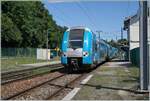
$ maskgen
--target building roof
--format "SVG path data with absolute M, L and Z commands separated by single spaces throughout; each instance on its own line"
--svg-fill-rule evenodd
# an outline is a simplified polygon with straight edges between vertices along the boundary
M 129 24 L 130 25 L 138 21 L 139 21 L 139 17 L 140 11 L 138 10 L 136 14 L 132 16 L 125 17 L 124 24 L 124 28 L 122 29 L 127 30 L 129 28 Z

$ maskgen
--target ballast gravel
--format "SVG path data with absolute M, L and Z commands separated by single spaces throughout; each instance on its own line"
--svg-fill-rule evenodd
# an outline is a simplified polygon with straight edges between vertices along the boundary
M 21 92 L 27 89 L 31 88 L 36 85 L 40 84 L 53 78 L 57 77 L 57 76 L 62 74 L 63 73 L 55 72 L 53 73 L 51 73 L 36 77 L 30 79 L 22 80 L 10 83 L 3 85 L 1 85 L 1 99 L 4 99 L 18 93 L 19 92 Z

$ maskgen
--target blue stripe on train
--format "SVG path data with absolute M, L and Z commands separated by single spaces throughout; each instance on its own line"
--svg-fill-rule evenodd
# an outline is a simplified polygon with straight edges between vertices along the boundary
M 83 56 L 83 61 L 82 59 L 83 64 L 92 64 L 93 63 L 92 60 L 92 39 L 93 35 L 92 37 L 92 32 L 86 31 L 84 33 L 84 40 L 83 47 L 84 45 L 83 50 L 83 52 L 87 52 L 90 54 L 87 56 Z
M 64 32 L 63 40 L 62 43 L 63 41 L 62 48 L 62 52 L 67 52 L 68 40 L 69 33 L 68 32 Z M 67 64 L 67 57 L 61 56 L 61 63 L 63 64 Z

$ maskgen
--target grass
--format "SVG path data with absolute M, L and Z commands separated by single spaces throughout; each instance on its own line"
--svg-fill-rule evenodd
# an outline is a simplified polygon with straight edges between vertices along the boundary
M 40 63 L 41 62 L 47 62 L 47 60 L 37 60 L 35 56 L 35 58 L 33 57 L 34 58 L 30 57 L 31 58 L 27 57 L 18 57 L 20 58 L 15 58 L 1 59 L 1 71 L 6 71 L 7 70 L 19 68 L 19 65 L 24 64 Z M 54 61 L 59 60 L 59 58 L 57 57 L 51 60 Z

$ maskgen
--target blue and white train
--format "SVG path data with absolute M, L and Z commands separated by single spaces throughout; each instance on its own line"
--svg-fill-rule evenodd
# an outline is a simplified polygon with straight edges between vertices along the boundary
M 76 65 L 80 66 L 79 67 L 78 69 L 85 69 L 91 67 L 93 67 L 100 63 L 101 63 L 109 59 L 111 59 L 116 56 L 117 50 L 117 49 L 113 47 L 108 44 L 103 40 L 100 40 L 98 36 L 89 29 L 85 27 L 74 27 L 67 29 L 64 33 L 61 48 L 62 53 L 61 56 L 61 63 L 67 68 L 71 68 L 71 69 Z

